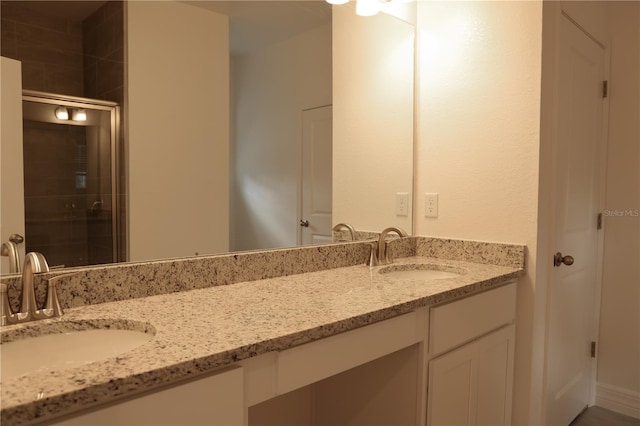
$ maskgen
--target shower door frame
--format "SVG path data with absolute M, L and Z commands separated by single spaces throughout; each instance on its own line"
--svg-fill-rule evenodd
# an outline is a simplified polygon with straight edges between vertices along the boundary
M 111 166 L 111 194 L 112 246 L 113 263 L 120 262 L 119 251 L 121 235 L 119 231 L 121 226 L 119 219 L 119 214 L 120 208 L 118 200 L 119 182 L 119 131 L 120 107 L 118 103 L 110 101 L 56 94 L 30 90 L 23 90 L 22 101 L 35 102 L 73 108 L 80 108 L 97 110 L 110 112 L 110 129 L 111 133 L 110 144 Z

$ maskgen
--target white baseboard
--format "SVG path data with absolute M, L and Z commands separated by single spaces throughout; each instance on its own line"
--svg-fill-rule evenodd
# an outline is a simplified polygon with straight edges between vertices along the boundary
M 640 419 L 640 392 L 629 391 L 629 390 L 603 383 L 597 383 L 596 388 L 596 405 L 606 409 Z

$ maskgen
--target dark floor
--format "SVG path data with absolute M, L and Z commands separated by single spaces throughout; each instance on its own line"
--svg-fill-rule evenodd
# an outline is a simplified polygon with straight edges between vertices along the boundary
M 586 410 L 569 425 L 572 426 L 640 426 L 640 419 L 638 419 L 621 414 L 596 406 L 592 406 Z

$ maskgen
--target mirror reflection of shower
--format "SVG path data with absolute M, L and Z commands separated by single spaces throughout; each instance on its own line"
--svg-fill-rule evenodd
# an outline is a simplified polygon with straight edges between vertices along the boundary
M 118 105 L 112 102 L 56 95 L 24 90 L 23 104 L 24 195 L 25 205 L 25 247 L 27 252 L 34 251 L 43 253 L 51 266 L 81 266 L 95 264 L 112 263 L 118 259 L 116 204 L 116 152 Z

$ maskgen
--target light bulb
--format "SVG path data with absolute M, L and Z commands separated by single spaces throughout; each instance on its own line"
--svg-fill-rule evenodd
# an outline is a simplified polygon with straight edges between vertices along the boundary
M 68 120 L 69 118 L 69 114 L 67 108 L 63 107 L 57 107 L 55 111 L 55 116 L 60 120 Z
M 381 8 L 381 4 L 379 0 L 357 0 L 356 10 L 356 14 L 360 16 L 371 16 L 375 15 L 379 12 Z
M 77 110 L 72 110 L 72 119 L 75 121 L 86 121 L 87 119 L 86 109 L 79 109 Z

